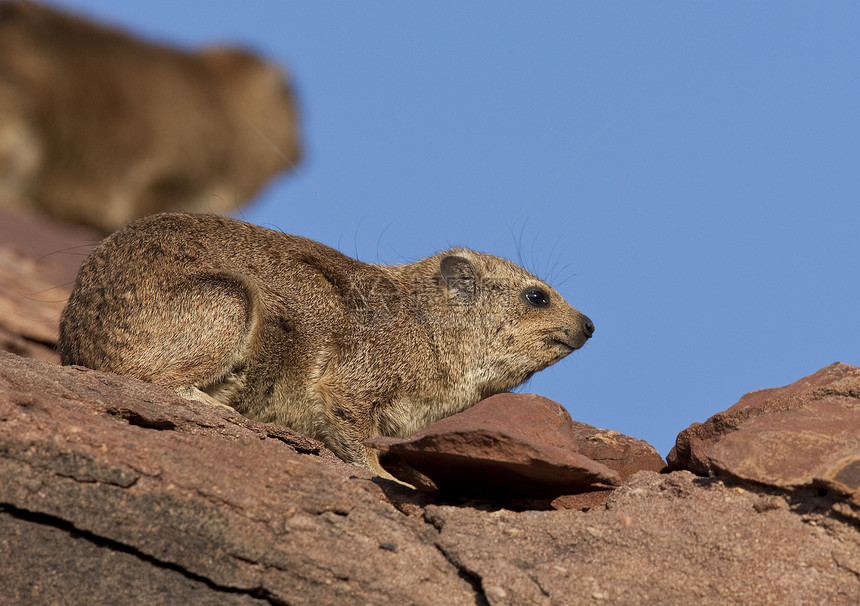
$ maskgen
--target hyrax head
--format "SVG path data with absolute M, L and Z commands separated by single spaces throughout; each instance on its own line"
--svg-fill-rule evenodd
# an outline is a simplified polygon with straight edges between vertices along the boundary
M 457 340 L 463 350 L 471 352 L 465 359 L 478 361 L 481 374 L 487 382 L 486 392 L 506 391 L 528 379 L 532 374 L 553 364 L 584 345 L 594 332 L 594 325 L 589 318 L 566 302 L 558 292 L 546 283 L 510 261 L 487 254 L 464 249 L 453 249 L 430 258 L 436 265 L 435 280 L 442 293 L 437 310 L 452 330 L 449 338 Z

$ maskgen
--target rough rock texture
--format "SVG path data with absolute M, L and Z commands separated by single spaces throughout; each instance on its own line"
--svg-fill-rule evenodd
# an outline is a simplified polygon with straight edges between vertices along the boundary
M 669 457 L 671 469 L 689 469 L 702 475 L 709 474 L 788 489 L 806 486 L 824 486 L 860 506 L 860 368 L 840 363 L 835 363 L 786 387 L 756 391 L 746 395 L 731 408 L 681 432 Z
M 361 469 L 339 462 L 316 442 L 271 425 L 252 423 L 231 410 L 189 403 L 157 387 L 111 375 L 46 364 L 0 352 L 0 517 L 8 532 L 3 538 L 25 552 L 1 549 L 0 584 L 16 603 L 35 603 L 71 593 L 91 596 L 95 603 L 111 601 L 113 585 L 135 585 L 148 569 L 156 569 L 168 584 L 162 586 L 145 577 L 138 595 L 168 603 L 184 603 L 204 592 L 214 604 L 222 597 L 245 604 L 265 598 L 277 604 L 440 603 L 434 596 L 445 595 L 449 604 L 474 604 L 474 590 L 433 544 L 434 531 L 420 520 L 404 516 L 385 501 L 382 492 Z M 76 560 L 78 569 L 107 567 L 108 581 L 91 589 L 89 578 L 72 574 L 64 565 Z M 52 582 L 27 573 L 34 566 L 49 573 Z
M 457 495 L 415 492 L 343 463 L 318 443 L 276 426 L 252 422 L 230 410 L 185 401 L 157 387 L 114 375 L 59 366 L 0 352 L 0 604 L 309 604 L 493 604 L 857 604 L 860 600 L 860 508 L 856 495 L 858 369 L 836 364 L 791 386 L 749 394 L 733 408 L 683 432 L 670 461 L 710 477 L 696 477 L 687 471 L 630 473 L 637 465 L 655 469 L 662 463 L 637 440 L 553 417 L 556 429 L 528 439 L 555 444 L 560 433 L 575 440 L 580 453 L 619 473 L 619 487 L 544 500 L 467 500 Z M 22 224 L 0 216 L 0 348 L 12 346 L 31 356 L 51 356 L 58 316 L 81 255 L 96 238 L 85 233 L 57 231 L 45 224 Z
M 407 482 L 416 480 L 413 469 L 432 480 L 432 485 L 450 493 L 480 495 L 508 495 L 520 497 L 542 497 L 578 493 L 616 484 L 638 470 L 659 471 L 666 465 L 654 448 L 642 441 L 573 421 L 567 411 L 559 404 L 539 395 L 506 393 L 491 397 L 463 412 L 434 423 L 410 438 L 376 438 L 368 443 L 389 454 L 381 460 L 395 476 Z M 429 483 L 418 480 L 425 487 Z
M 658 472 L 663 470 L 666 464 L 655 448 L 645 441 L 628 436 L 612 430 L 602 429 L 580 422 L 571 421 L 571 429 L 572 437 L 580 453 L 610 468 L 618 473 L 622 482 L 638 471 L 651 471 Z
M 845 523 L 792 512 L 784 498 L 760 495 L 681 472 L 668 475 L 640 472 L 613 493 L 605 507 L 588 512 L 485 512 L 453 507 L 428 507 L 426 518 L 441 531 L 437 542 L 449 558 L 481 581 L 483 590 L 490 604 L 804 604 L 848 604 L 860 599 L 860 555 L 857 531 Z
M 8 603 L 217 604 L 661 604 L 854 604 L 860 599 L 860 515 L 853 505 L 822 490 L 745 488 L 682 471 L 666 474 L 639 472 L 613 491 L 606 504 L 584 511 L 513 511 L 491 501 L 408 501 L 413 492 L 341 462 L 318 443 L 279 427 L 249 421 L 231 410 L 185 401 L 157 387 L 122 377 L 76 368 L 61 367 L 0 352 L 0 586 Z

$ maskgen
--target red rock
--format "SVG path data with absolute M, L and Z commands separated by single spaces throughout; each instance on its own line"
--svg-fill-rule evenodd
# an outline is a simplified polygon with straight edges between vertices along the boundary
M 584 423 L 573 421 L 571 429 L 574 440 L 578 447 L 580 453 L 618 472 L 623 482 L 635 473 L 644 470 L 658 472 L 662 471 L 667 465 L 654 447 L 647 442 L 633 438 L 612 430 L 600 429 Z
M 527 496 L 552 496 L 582 492 L 601 486 L 617 484 L 636 471 L 644 469 L 659 471 L 666 465 L 652 446 L 642 441 L 573 421 L 562 405 L 534 394 L 499 394 L 483 401 L 468 410 L 435 423 L 410 438 L 377 438 L 368 443 L 389 454 L 381 460 L 391 473 L 405 481 L 415 483 L 415 477 L 403 470 L 404 462 L 445 491 L 460 494 L 485 494 Z M 426 481 L 419 479 L 421 486 L 428 486 Z
M 34 342 L 51 345 L 55 344 L 58 336 L 58 319 L 69 293 L 68 286 L 58 284 L 48 276 L 41 275 L 33 260 L 17 256 L 9 250 L 0 248 L 0 282 L 3 286 L 3 291 L 0 295 L 0 325 L 10 332 Z
M 421 495 L 398 510 L 391 506 L 393 484 L 338 460 L 319 443 L 277 426 L 251 421 L 228 409 L 183 400 L 161 388 L 127 378 L 74 367 L 63 367 L 0 353 L 0 602 L 13 604 L 98 603 L 139 604 L 421 604 L 445 606 L 463 604 L 579 604 L 602 600 L 616 604 L 740 603 L 754 605 L 803 603 L 852 604 L 860 602 L 860 509 L 812 492 L 783 496 L 763 494 L 681 471 L 667 474 L 640 471 L 611 493 L 606 504 L 566 503 L 589 511 L 510 511 L 493 504 L 431 505 L 435 493 Z
M 426 525 L 418 517 L 406 517 L 388 504 L 366 470 L 341 462 L 317 442 L 276 426 L 251 421 L 228 409 L 186 401 L 157 386 L 106 373 L 42 363 L 0 351 L 0 602 L 12 604 L 84 603 L 204 603 L 349 604 L 475 604 L 474 589 L 426 538 Z
M 13 212 L 0 208 L 0 250 L 11 252 L 17 258 L 25 258 L 32 261 L 34 271 L 41 275 L 43 279 L 52 278 L 70 289 L 80 266 L 84 259 L 101 240 L 102 234 L 94 229 L 63 222 L 44 215 L 32 214 L 22 211 Z
M 588 510 L 605 504 L 613 492 L 610 488 L 602 490 L 594 490 L 582 493 L 568 495 L 564 495 L 557 497 L 551 501 L 550 507 L 554 509 L 569 509 Z
M 470 507 L 427 506 L 425 517 L 439 529 L 438 545 L 450 560 L 478 580 L 489 604 L 693 604 L 720 605 L 853 604 L 860 600 L 860 534 L 850 522 L 794 514 L 784 499 L 772 503 L 772 497 L 702 479 L 688 472 L 661 474 L 640 471 L 613 492 L 606 506 L 583 511 L 483 511 Z
M 251 421 L 229 410 L 186 401 L 158 387 L 115 375 L 48 364 L 0 353 L 0 602 L 19 604 L 88 603 L 155 604 L 463 604 L 630 603 L 775 604 L 860 602 L 860 547 L 856 429 L 857 369 L 838 364 L 786 388 L 751 394 L 734 408 L 683 433 L 672 459 L 685 452 L 690 464 L 733 480 L 744 478 L 746 489 L 681 471 L 660 475 L 645 471 L 632 475 L 624 456 L 656 469 L 659 464 L 644 443 L 570 421 L 557 407 L 544 410 L 544 429 L 522 425 L 537 396 L 515 396 L 492 424 L 522 424 L 520 439 L 542 442 L 583 455 L 597 459 L 626 479 L 622 486 L 557 497 L 551 506 L 562 511 L 528 511 L 529 499 L 518 500 L 519 513 L 500 508 L 514 501 L 439 506 L 439 493 L 416 493 L 340 461 L 321 444 L 281 427 Z M 66 283 L 75 269 L 52 267 L 51 238 L 16 243 L 0 224 L 0 344 L 48 354 L 59 305 L 35 295 L 43 288 Z M 796 490 L 789 496 L 755 493 L 761 481 L 803 487 L 809 478 L 831 491 Z M 549 509 L 549 500 L 533 500 L 534 508 Z
M 668 458 L 670 469 L 690 469 L 701 475 L 713 474 L 785 489 L 822 485 L 860 504 L 860 368 L 840 363 L 835 363 L 788 386 L 757 391 L 747 394 L 731 408 L 681 432 Z
M 57 341 L 59 317 L 68 297 L 81 261 L 99 238 L 95 231 L 75 226 L 70 227 L 53 220 L 0 210 L 0 349 L 45 361 L 60 362 L 54 350 Z

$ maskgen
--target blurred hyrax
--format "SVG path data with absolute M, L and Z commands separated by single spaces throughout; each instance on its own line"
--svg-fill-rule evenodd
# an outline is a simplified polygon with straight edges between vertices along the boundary
M 508 260 L 465 249 L 453 249 L 405 265 L 376 265 L 357 261 L 319 242 L 212 215 L 163 214 L 140 219 L 104 240 L 84 262 L 61 321 L 59 345 L 62 362 L 128 375 L 173 389 L 187 398 L 226 404 L 253 419 L 281 424 L 322 441 L 343 459 L 386 475 L 364 441 L 375 436 L 407 436 L 433 422 L 468 408 L 483 398 L 509 390 L 584 345 L 594 331 L 593 323 L 548 285 Z
M 168 210 L 222 213 L 236 209 L 277 173 L 292 166 L 299 158 L 296 109 L 284 71 L 246 51 L 223 47 L 187 52 L 139 40 L 126 34 L 32 2 L 0 2 L 0 206 L 26 207 L 110 232 L 134 218 Z

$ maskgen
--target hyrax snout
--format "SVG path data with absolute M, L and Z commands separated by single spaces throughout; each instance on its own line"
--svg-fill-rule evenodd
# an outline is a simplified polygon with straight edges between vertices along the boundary
M 282 424 L 326 443 L 339 457 L 387 476 L 363 441 L 379 435 L 407 436 L 433 422 L 470 407 L 483 398 L 509 390 L 584 345 L 594 332 L 594 324 L 545 283 L 508 260 L 465 249 L 453 249 L 405 265 L 377 265 L 360 262 L 320 243 L 235 220 L 208 215 L 164 214 L 140 219 L 105 239 L 84 262 L 61 320 L 59 348 L 63 362 L 132 376 L 173 389 L 187 398 L 226 404 L 253 419 Z

